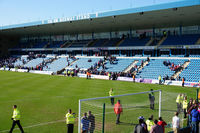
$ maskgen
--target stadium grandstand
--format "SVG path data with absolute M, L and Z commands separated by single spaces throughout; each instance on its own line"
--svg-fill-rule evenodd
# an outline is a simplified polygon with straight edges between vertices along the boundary
M 200 78 L 198 67 L 200 52 L 200 46 L 199 5 L 199 1 L 193 0 L 192 1 L 174 2 L 167 4 L 154 5 L 141 8 L 127 9 L 86 15 L 70 18 L 63 18 L 16 25 L 2 26 L 0 30 L 1 40 L 1 55 L 9 55 L 16 59 L 12 61 L 11 66 L 32 69 L 36 69 L 41 68 L 38 70 L 54 72 L 54 74 L 62 74 L 65 68 L 86 70 L 92 67 L 96 68 L 94 73 L 105 75 L 108 72 L 115 72 L 119 75 L 125 75 L 130 77 L 134 74 L 136 74 L 136 78 L 155 79 L 160 75 L 164 78 L 166 76 L 170 79 L 174 80 L 181 77 L 184 77 L 186 81 L 194 82 L 198 82 Z M 103 67 L 98 65 L 97 64 L 102 56 L 111 56 L 115 57 L 114 63 L 108 59 L 102 59 Z M 32 53 L 45 56 L 44 58 L 36 57 L 27 59 L 26 56 Z M 69 60 L 65 60 L 68 56 L 78 57 L 77 60 L 69 58 Z M 193 72 L 198 76 L 195 79 L 190 77 Z M 172 64 L 180 68 L 175 70 L 171 65 Z M 162 64 L 166 61 L 170 62 L 168 66 Z M 150 57 L 150 61 L 146 61 L 146 57 Z M 144 62 L 144 66 L 141 66 L 141 61 Z M 89 59 L 91 62 L 86 63 Z
M 135 75 L 135 82 L 158 84 L 159 82 L 158 77 L 161 76 L 162 84 L 171 85 L 176 85 L 181 86 L 184 78 L 185 86 L 192 87 L 200 87 L 200 0 L 181 0 L 183 1 L 173 2 L 156 5 L 134 8 L 104 12 L 100 12 L 78 16 L 38 21 L 29 23 L 25 23 L 14 25 L 0 26 L 0 70 L 24 72 L 54 75 L 68 75 L 82 77 L 86 78 L 90 72 L 92 78 L 107 79 L 126 81 L 133 81 L 133 75 Z

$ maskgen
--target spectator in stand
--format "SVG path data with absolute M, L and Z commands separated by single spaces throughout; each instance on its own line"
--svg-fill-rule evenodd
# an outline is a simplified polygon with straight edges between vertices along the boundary
M 143 67 L 143 59 L 141 62 L 141 66 Z
M 120 104 L 120 100 L 118 100 L 114 107 L 114 111 L 117 117 L 116 122 L 116 124 L 119 124 L 120 122 L 120 115 L 123 111 L 122 105 Z
M 164 121 L 163 121 L 162 117 L 159 117 L 158 125 L 162 126 L 163 132 L 164 133 L 165 133 L 165 126 L 168 124 Z
M 174 133 L 179 133 L 180 125 L 180 117 L 179 119 L 178 114 L 180 113 L 176 112 L 175 111 L 175 115 L 172 119 L 172 125 Z
M 147 59 L 148 63 L 150 60 L 150 58 L 148 56 Z
M 158 120 L 154 120 L 154 124 L 151 129 L 150 132 L 151 133 L 164 133 L 163 130 L 162 126 L 158 125 Z

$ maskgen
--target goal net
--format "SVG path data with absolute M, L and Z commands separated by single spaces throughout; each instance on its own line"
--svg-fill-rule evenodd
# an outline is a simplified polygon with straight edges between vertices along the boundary
M 85 113 L 87 113 L 87 117 L 90 118 L 92 117 L 88 117 L 88 112 L 91 111 L 91 115 L 92 113 L 95 118 L 95 122 L 94 120 L 92 124 L 90 124 L 90 129 L 93 130 L 94 128 L 94 133 L 113 133 L 122 131 L 127 132 L 133 132 L 134 125 L 138 124 L 138 118 L 139 116 L 143 116 L 146 121 L 152 114 L 157 120 L 160 115 L 161 117 L 161 90 L 154 90 L 156 91 L 151 91 L 135 93 L 121 95 L 117 95 L 110 97 L 111 96 L 105 97 L 93 98 L 87 99 L 83 99 L 79 100 L 79 111 L 78 128 L 78 132 L 81 133 L 82 127 L 84 124 L 82 120 L 84 112 Z M 114 105 L 112 105 L 111 98 L 113 98 L 112 101 L 114 98 L 114 103 L 115 105 L 119 99 L 120 101 L 121 106 L 122 104 L 123 111 L 120 115 L 119 122 L 120 120 L 120 122 L 116 124 L 117 120 L 117 117 L 114 111 Z M 153 102 L 153 97 L 154 99 L 154 106 L 153 106 L 149 104 Z

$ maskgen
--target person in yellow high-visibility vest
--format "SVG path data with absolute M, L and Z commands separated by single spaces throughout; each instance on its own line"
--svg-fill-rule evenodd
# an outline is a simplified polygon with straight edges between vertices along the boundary
M 112 87 L 109 92 L 109 96 L 111 97 L 110 100 L 111 100 L 111 104 L 114 105 L 114 99 L 113 95 L 114 97 L 114 92 Z
M 109 71 L 108 74 L 109 80 L 111 80 L 111 73 Z
M 179 94 L 176 99 L 177 107 L 177 112 L 180 113 L 181 109 L 181 98 L 182 94 Z
M 183 102 L 185 95 L 186 94 L 181 94 L 180 99 L 180 103 L 181 111 L 183 111 Z
M 74 74 L 74 70 L 71 70 L 71 75 L 73 78 Z
M 75 114 L 74 112 L 73 114 L 71 109 L 69 109 L 67 114 L 66 115 L 66 122 L 68 130 L 68 132 L 66 133 L 73 133 L 74 126 L 75 120 Z
M 67 70 L 64 70 L 64 76 L 68 75 L 67 74 Z
M 187 112 L 188 101 L 187 100 L 187 96 L 185 96 L 182 104 L 183 104 L 184 117 L 185 118 L 186 118 Z
M 150 133 L 150 131 L 151 129 L 154 124 L 153 117 L 153 115 L 151 115 L 150 118 L 149 117 L 147 121 L 146 119 L 147 128 Z
M 160 74 L 158 78 L 159 82 L 159 86 L 161 83 L 161 78 L 162 78 Z
M 70 74 L 70 70 L 67 71 L 67 75 L 69 78 Z
M 9 133 L 12 133 L 13 130 L 16 124 L 17 124 L 19 128 L 21 131 L 21 133 L 24 133 L 24 131 L 20 123 L 20 119 L 21 115 L 20 117 L 20 112 L 17 107 L 17 105 L 14 105 L 13 108 L 14 109 L 12 118 L 11 118 L 13 121 L 13 123 Z

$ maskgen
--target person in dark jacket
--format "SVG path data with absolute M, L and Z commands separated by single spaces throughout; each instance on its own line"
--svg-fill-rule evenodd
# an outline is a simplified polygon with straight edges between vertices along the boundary
M 136 125 L 134 129 L 134 133 L 146 133 L 143 126 L 142 127 L 143 120 L 141 119 L 139 119 L 139 124 Z
M 95 129 L 95 117 L 90 110 L 88 113 L 88 120 L 90 121 L 89 132 L 89 133 L 93 133 Z

